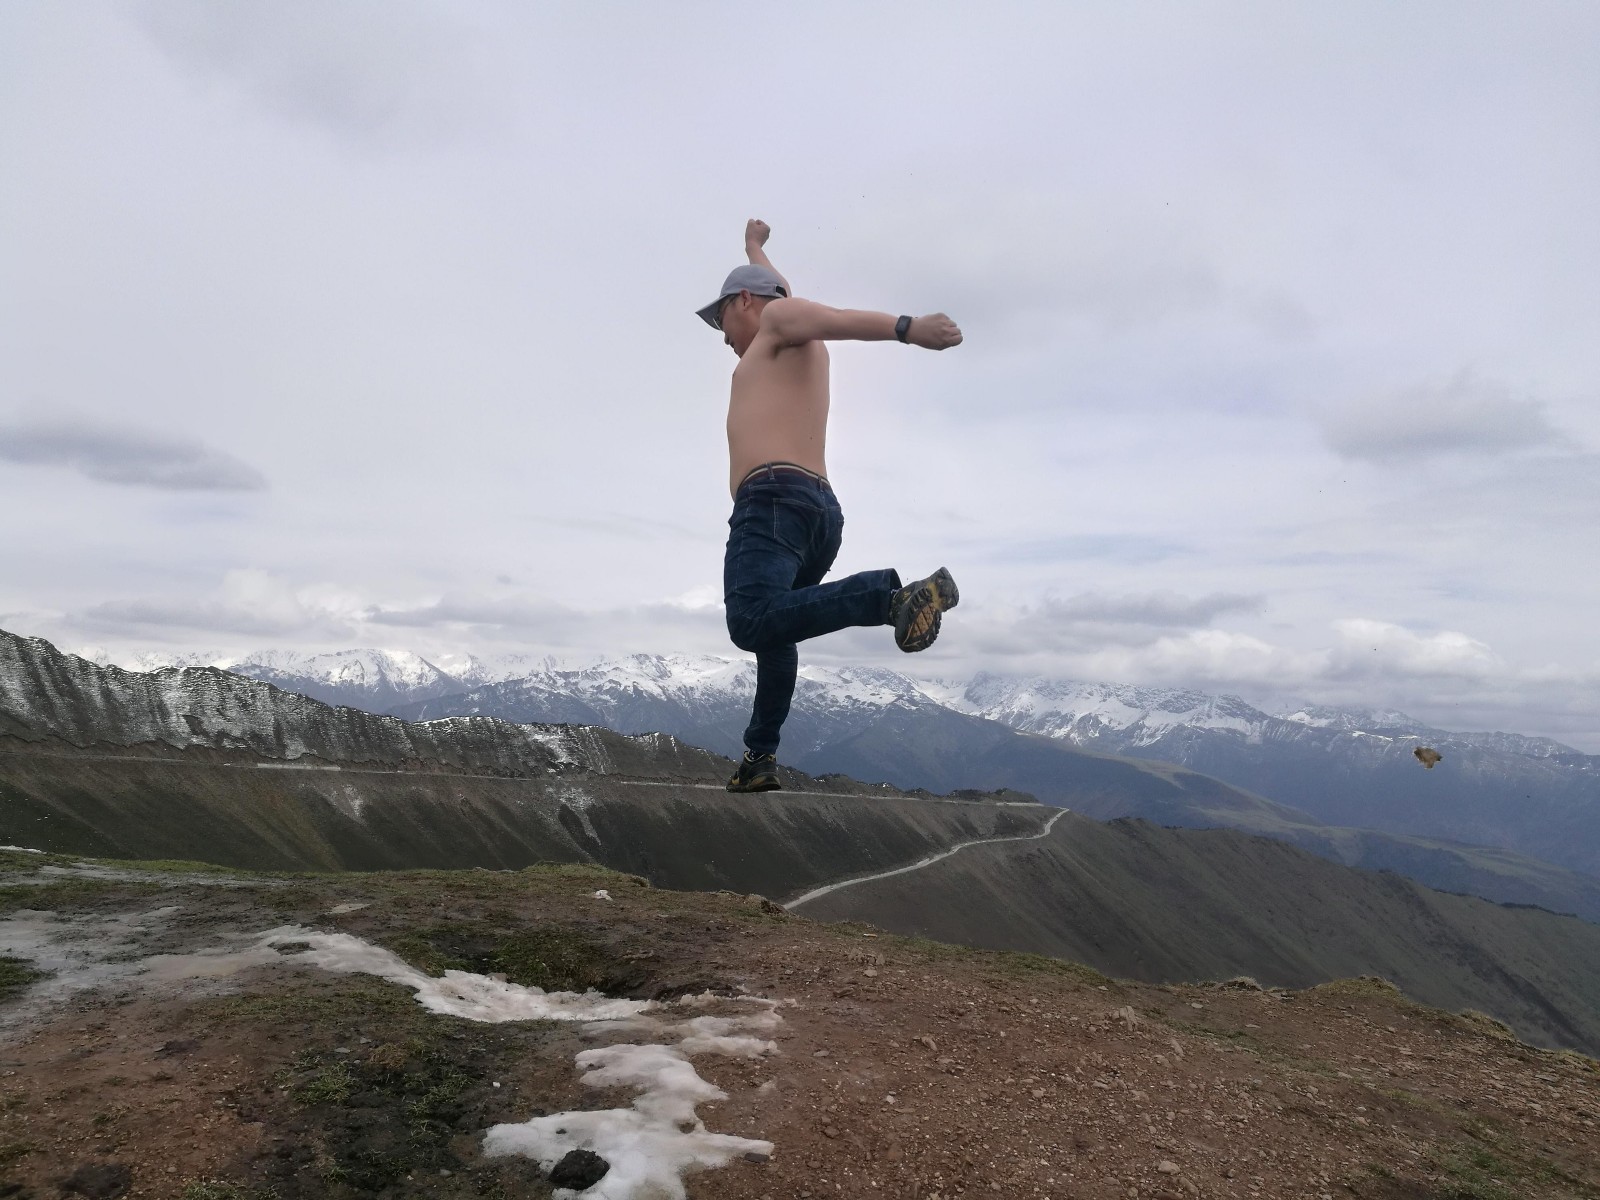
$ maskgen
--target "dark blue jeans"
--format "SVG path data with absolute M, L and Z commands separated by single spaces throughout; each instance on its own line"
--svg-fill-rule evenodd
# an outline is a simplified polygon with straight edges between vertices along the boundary
M 776 753 L 782 724 L 788 716 L 797 675 L 797 642 L 849 627 L 887 625 L 889 598 L 902 584 L 895 570 L 867 571 L 825 584 L 821 583 L 840 549 L 843 525 L 841 508 L 829 485 L 797 471 L 778 468 L 751 476 L 736 492 L 725 557 L 724 592 L 728 630 L 734 645 L 757 656 L 757 684 L 752 717 L 743 739 L 753 754 Z

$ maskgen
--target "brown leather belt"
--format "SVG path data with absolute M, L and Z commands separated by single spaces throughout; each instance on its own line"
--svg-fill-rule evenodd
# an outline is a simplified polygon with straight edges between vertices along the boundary
M 826 486 L 831 486 L 826 477 L 796 464 L 784 462 L 773 462 L 759 465 L 740 480 L 738 486 L 742 486 L 758 475 L 777 476 L 783 474 L 798 474 Z

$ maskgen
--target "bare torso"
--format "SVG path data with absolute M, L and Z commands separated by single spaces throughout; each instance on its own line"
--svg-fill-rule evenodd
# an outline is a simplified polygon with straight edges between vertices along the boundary
M 825 446 L 829 401 L 829 355 L 822 340 L 784 347 L 764 331 L 753 341 L 733 372 L 727 427 L 730 458 L 730 492 L 735 491 L 746 473 L 763 463 L 779 461 L 795 464 L 826 476 Z

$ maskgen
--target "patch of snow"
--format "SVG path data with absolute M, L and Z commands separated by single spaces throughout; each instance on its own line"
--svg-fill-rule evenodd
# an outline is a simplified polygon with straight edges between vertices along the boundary
M 164 906 L 146 911 L 113 915 L 61 915 L 51 911 L 20 909 L 0 920 L 0 953 L 21 959 L 47 976 L 32 983 L 20 997 L 0 1010 L 0 1028 L 23 1024 L 38 1012 L 58 1009 L 65 998 L 79 992 L 112 984 L 129 983 L 144 970 L 137 952 L 138 941 L 162 929 L 178 907 Z
M 39 854 L 46 853 L 38 849 L 9 845 L 0 846 L 0 850 Z
M 490 1127 L 482 1146 L 486 1157 L 524 1156 L 536 1160 L 547 1173 L 573 1149 L 595 1152 L 609 1164 L 604 1178 L 581 1194 L 593 1200 L 687 1200 L 682 1178 L 688 1172 L 721 1167 L 744 1155 L 771 1155 L 774 1143 L 709 1132 L 697 1112 L 698 1104 L 727 1099 L 726 1092 L 700 1077 L 689 1060 L 698 1053 L 753 1058 L 778 1052 L 774 1042 L 751 1035 L 770 1031 L 781 1023 L 777 1002 L 761 998 L 727 998 L 727 1003 L 756 1004 L 759 1012 L 730 1016 L 705 1015 L 670 1024 L 644 1014 L 665 1007 L 648 1001 L 613 999 L 595 993 L 547 992 L 468 972 L 448 971 L 440 978 L 428 977 L 388 951 L 349 935 L 321 933 L 295 925 L 262 932 L 244 950 L 150 957 L 143 964 L 152 976 L 165 979 L 206 978 L 271 963 L 310 964 L 333 972 L 370 974 L 410 988 L 428 1011 L 484 1022 L 549 1019 L 587 1022 L 586 1033 L 643 1029 L 677 1038 L 677 1044 L 619 1044 L 582 1051 L 575 1060 L 588 1087 L 631 1087 L 638 1092 L 630 1108 L 566 1112 Z M 705 1007 L 711 997 L 686 998 L 685 1007 Z M 580 1195 L 568 1188 L 554 1192 L 563 1200 Z
M 257 936 L 257 945 L 245 954 L 270 951 L 272 957 L 264 960 L 313 965 L 332 972 L 369 974 L 415 990 L 417 1000 L 430 1012 L 488 1023 L 525 1020 L 594 1021 L 632 1016 L 650 1007 L 650 1002 L 609 998 L 597 993 L 548 992 L 469 972 L 449 970 L 440 978 L 426 975 L 387 950 L 347 934 L 323 933 L 288 925 Z M 169 961 L 159 966 L 166 971 L 197 965 L 201 956 L 185 956 L 188 964 Z M 308 943 L 309 949 L 280 953 L 274 947 L 279 943 Z
M 357 786 L 353 784 L 346 784 L 332 798 L 335 805 L 343 812 L 353 820 L 361 820 L 366 801 Z
M 681 1035 L 677 1045 L 621 1044 L 584 1051 L 576 1057 L 587 1087 L 633 1087 L 638 1093 L 631 1108 L 560 1113 L 490 1128 L 482 1144 L 486 1158 L 518 1154 L 538 1161 L 546 1173 L 572 1150 L 592 1150 L 610 1165 L 605 1177 L 580 1195 L 598 1200 L 687 1200 L 681 1176 L 693 1171 L 722 1167 L 744 1155 L 771 1156 L 774 1143 L 709 1132 L 696 1112 L 699 1104 L 727 1099 L 726 1092 L 698 1076 L 689 1058 L 706 1052 L 750 1059 L 777 1052 L 775 1043 L 738 1032 L 747 1029 L 768 1029 L 780 1021 L 772 1001 L 761 1001 L 765 1011 L 750 1016 L 697 1018 L 673 1025 L 658 1025 L 656 1032 Z M 554 1195 L 565 1200 L 581 1193 L 559 1188 Z
M 549 751 L 558 764 L 569 765 L 576 765 L 578 760 L 573 754 L 568 736 L 560 727 L 528 725 L 523 727 L 529 739 Z
M 1331 717 L 1324 717 L 1314 716 L 1302 708 L 1293 712 L 1281 715 L 1281 719 L 1315 728 L 1321 728 L 1335 723 Z

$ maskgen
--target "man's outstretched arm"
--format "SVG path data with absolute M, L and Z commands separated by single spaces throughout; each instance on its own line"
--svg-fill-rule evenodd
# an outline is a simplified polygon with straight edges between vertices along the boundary
M 886 313 L 857 310 L 841 310 L 803 299 L 778 299 L 766 304 L 761 317 L 761 328 L 770 333 L 783 345 L 796 345 L 819 340 L 894 340 L 897 317 Z M 942 312 L 913 318 L 907 336 L 907 343 L 934 350 L 942 350 L 961 343 L 962 335 L 958 326 Z
M 745 245 L 748 261 L 753 265 L 762 266 L 774 272 L 782 282 L 787 295 L 792 297 L 794 293 L 788 281 L 773 265 L 765 252 L 764 247 L 771 233 L 770 226 L 765 222 L 758 219 L 750 219 L 747 223 L 745 234 Z

